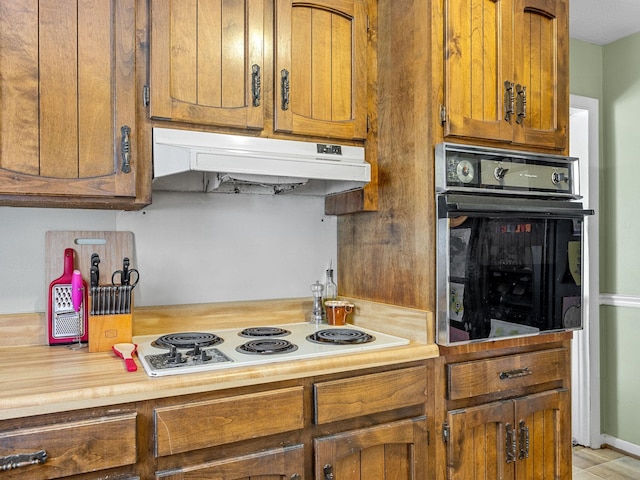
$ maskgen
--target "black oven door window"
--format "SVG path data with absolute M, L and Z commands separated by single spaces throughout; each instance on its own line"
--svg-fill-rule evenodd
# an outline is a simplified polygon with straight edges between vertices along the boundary
M 581 251 L 582 219 L 549 217 L 545 218 L 506 216 L 463 216 L 449 218 L 449 342 L 454 342 L 536 334 L 540 332 L 577 328 L 581 327 L 580 301 L 581 297 Z

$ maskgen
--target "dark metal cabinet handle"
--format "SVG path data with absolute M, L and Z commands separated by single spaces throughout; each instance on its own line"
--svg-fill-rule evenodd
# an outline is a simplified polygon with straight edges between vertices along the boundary
M 519 422 L 519 459 L 529 458 L 529 449 L 530 443 L 529 432 L 529 428 L 530 427 L 526 426 L 524 419 Z
M 534 373 L 527 367 L 508 371 L 504 371 L 499 374 L 499 378 L 504 380 L 505 379 L 511 379 L 530 375 Z
M 281 69 L 281 109 L 284 111 L 288 110 L 289 106 L 290 87 L 289 78 L 289 72 L 285 69 Z
M 36 452 L 27 454 L 20 454 L 0 457 L 0 471 L 5 471 L 38 464 L 44 464 L 47 459 L 47 454 L 45 450 L 41 450 Z
M 126 173 L 130 173 L 131 169 L 130 162 L 130 147 L 130 135 L 131 129 L 127 125 L 121 126 L 121 154 L 122 162 L 121 171 L 126 174 Z
M 514 113 L 514 83 L 507 80 L 504 83 L 504 109 L 505 111 L 504 120 L 510 123 L 511 117 Z
M 506 463 L 511 463 L 516 461 L 516 435 L 515 428 L 512 428 L 510 424 L 506 424 L 505 446 L 506 456 Z
M 261 96 L 261 77 L 260 66 L 255 63 L 252 67 L 252 103 L 254 107 L 260 106 Z
M 526 87 L 519 84 L 516 87 L 517 98 L 516 99 L 516 123 L 521 125 L 526 117 L 527 98 L 526 100 Z
M 328 464 L 323 467 L 324 476 L 324 480 L 334 480 L 333 468 L 332 465 Z

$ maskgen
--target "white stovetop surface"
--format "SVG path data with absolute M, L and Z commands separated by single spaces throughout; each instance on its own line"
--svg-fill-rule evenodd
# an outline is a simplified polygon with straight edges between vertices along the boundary
M 270 325 L 288 330 L 292 334 L 277 339 L 286 340 L 296 345 L 298 349 L 292 352 L 267 355 L 246 354 L 236 351 L 237 347 L 249 341 L 258 339 L 255 337 L 249 338 L 238 335 L 242 330 L 254 325 L 246 325 L 237 328 L 220 330 L 197 330 L 203 333 L 213 333 L 224 340 L 221 344 L 206 348 L 210 353 L 223 354 L 218 356 L 219 361 L 204 363 L 196 363 L 190 362 L 177 367 L 156 369 L 152 364 L 152 356 L 167 354 L 168 350 L 153 346 L 152 342 L 161 335 L 134 336 L 132 342 L 138 345 L 137 353 L 140 362 L 149 376 L 162 376 L 200 372 L 296 360 L 325 356 L 347 354 L 405 345 L 409 344 L 409 340 L 356 326 L 348 324 L 343 326 L 332 326 L 324 324 L 298 323 L 291 324 Z M 344 328 L 362 331 L 374 336 L 375 340 L 368 343 L 345 345 L 321 344 L 310 342 L 305 338 L 316 331 L 333 328 Z

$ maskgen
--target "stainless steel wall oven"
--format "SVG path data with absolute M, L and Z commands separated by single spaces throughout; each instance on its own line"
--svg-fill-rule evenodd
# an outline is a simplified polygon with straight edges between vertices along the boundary
M 440 345 L 451 345 L 582 328 L 582 254 L 584 217 L 593 213 L 579 203 L 578 163 L 576 158 L 442 143 L 436 146 L 436 186 L 438 251 L 437 256 L 437 340 Z

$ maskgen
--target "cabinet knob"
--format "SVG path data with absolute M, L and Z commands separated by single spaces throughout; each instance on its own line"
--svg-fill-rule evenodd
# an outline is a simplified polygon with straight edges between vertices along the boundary
M 333 468 L 332 465 L 328 464 L 323 467 L 324 476 L 324 480 L 334 480 Z

